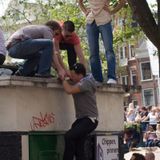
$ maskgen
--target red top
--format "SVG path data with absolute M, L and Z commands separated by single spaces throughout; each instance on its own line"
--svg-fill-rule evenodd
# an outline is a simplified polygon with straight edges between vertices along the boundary
M 71 36 L 65 38 L 62 34 L 59 35 L 54 37 L 55 40 L 60 42 L 61 43 L 67 43 L 71 44 L 76 45 L 80 44 L 80 39 L 76 33 L 74 31 L 71 35 Z

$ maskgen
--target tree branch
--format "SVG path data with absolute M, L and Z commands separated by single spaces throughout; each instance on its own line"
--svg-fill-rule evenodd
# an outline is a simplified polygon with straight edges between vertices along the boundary
M 146 0 L 128 0 L 128 2 L 132 10 L 134 15 L 135 15 L 137 21 L 142 29 L 146 35 L 150 40 L 157 48 L 159 51 L 160 49 L 160 42 L 159 44 L 160 38 L 159 29 L 158 25 L 157 25 L 152 13 L 150 9 Z M 160 0 L 156 0 L 158 1 Z
M 29 24 L 33 24 L 32 23 L 26 16 L 24 12 L 22 12 L 19 10 L 13 7 L 11 7 L 11 8 L 21 14 L 22 14 Z

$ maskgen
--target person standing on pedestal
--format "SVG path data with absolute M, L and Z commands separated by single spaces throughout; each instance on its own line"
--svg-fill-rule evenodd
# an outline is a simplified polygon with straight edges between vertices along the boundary
M 103 82 L 103 78 L 101 65 L 99 51 L 99 33 L 101 34 L 105 50 L 106 60 L 107 58 L 108 70 L 108 79 L 107 83 L 110 84 L 115 84 L 117 83 L 116 78 L 116 72 L 115 74 L 116 64 L 115 55 L 113 49 L 113 38 L 111 22 L 111 14 L 113 14 L 120 10 L 125 3 L 125 0 L 119 0 L 120 3 L 112 10 L 109 9 L 109 0 L 88 0 L 89 6 L 89 8 L 85 7 L 84 2 L 84 0 L 79 0 L 79 5 L 82 11 L 86 16 L 87 25 L 86 27 L 88 40 L 90 52 L 90 60 L 91 70 L 94 77 L 98 82 Z

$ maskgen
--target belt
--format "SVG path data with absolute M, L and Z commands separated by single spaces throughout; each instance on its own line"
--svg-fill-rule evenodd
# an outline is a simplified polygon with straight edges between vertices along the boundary
M 98 123 L 98 117 L 88 117 L 94 124 L 97 120 Z

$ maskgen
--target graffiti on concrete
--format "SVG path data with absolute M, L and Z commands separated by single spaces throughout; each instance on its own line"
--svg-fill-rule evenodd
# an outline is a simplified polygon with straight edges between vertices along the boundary
M 55 114 L 51 112 L 52 113 L 46 113 L 44 114 L 40 112 L 39 115 L 40 116 L 32 116 L 32 119 L 30 123 L 31 129 L 31 130 L 35 130 L 40 128 L 44 128 L 49 125 L 54 123 L 55 119 Z

